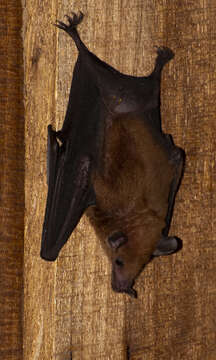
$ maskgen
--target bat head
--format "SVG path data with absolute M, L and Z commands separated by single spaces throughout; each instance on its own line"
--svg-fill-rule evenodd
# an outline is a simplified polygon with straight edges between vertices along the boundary
M 114 291 L 118 292 L 122 292 L 126 293 L 135 298 L 137 297 L 137 294 L 133 287 L 135 280 L 143 268 L 149 261 L 151 257 L 151 251 L 140 251 L 143 249 L 139 249 L 139 242 L 135 234 L 128 238 L 127 235 L 122 232 L 116 232 L 108 237 L 108 243 L 111 249 L 112 267 L 112 287 Z
M 143 235 L 138 232 L 131 234 L 129 238 L 122 232 L 116 232 L 108 237 L 108 244 L 111 249 L 112 271 L 112 287 L 114 291 L 126 293 L 135 298 L 137 297 L 137 292 L 133 288 L 136 279 L 145 266 L 149 263 L 154 256 L 167 255 L 175 252 L 180 249 L 180 239 L 173 237 L 157 237 L 156 239 L 160 238 L 160 240 L 146 242 L 147 246 L 144 246 Z

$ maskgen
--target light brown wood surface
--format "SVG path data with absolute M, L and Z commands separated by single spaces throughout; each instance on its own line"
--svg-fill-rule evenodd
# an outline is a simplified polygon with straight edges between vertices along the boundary
M 24 33 L 26 140 L 25 196 L 26 202 L 25 231 L 24 332 L 24 360 L 67 360 L 71 359 L 148 360 L 207 360 L 214 359 L 216 336 L 215 266 L 216 184 L 215 155 L 216 143 L 215 97 L 216 91 L 215 58 L 216 40 L 215 16 L 216 6 L 213 1 L 201 0 L 147 0 L 73 1 L 38 1 L 29 0 L 24 3 Z M 68 35 L 52 26 L 56 19 L 64 20 L 64 15 L 81 10 L 86 16 L 79 29 L 82 38 L 92 52 L 124 73 L 135 75 L 149 74 L 154 66 L 155 52 L 153 45 L 168 45 L 177 55 L 163 70 L 161 95 L 162 123 L 165 131 L 172 134 L 176 144 L 185 149 L 187 156 L 185 175 L 176 202 L 171 232 L 183 239 L 183 250 L 175 255 L 154 260 L 141 275 L 136 284 L 139 296 L 137 300 L 111 291 L 110 276 L 111 268 L 86 218 L 83 218 L 70 240 L 64 247 L 58 260 L 52 264 L 39 258 L 41 234 L 46 198 L 46 151 L 47 125 L 51 123 L 57 129 L 61 129 L 66 109 L 73 68 L 77 57 L 77 50 Z

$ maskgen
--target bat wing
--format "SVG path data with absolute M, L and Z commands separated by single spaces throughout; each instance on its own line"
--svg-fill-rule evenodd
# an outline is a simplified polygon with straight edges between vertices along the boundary
M 71 149 L 70 142 L 59 146 L 56 136 L 56 132 L 52 130 L 51 125 L 49 125 L 48 130 L 48 190 L 47 203 L 43 230 L 41 252 L 41 257 L 47 260 L 55 260 L 60 250 L 65 243 L 82 216 L 87 207 L 95 203 L 95 199 L 94 193 L 90 179 L 92 162 L 89 156 L 82 154 L 78 157 L 71 154 Z
M 99 95 L 90 74 L 80 60 L 79 56 L 74 71 L 69 101 L 65 119 L 63 127 L 61 131 L 55 132 L 49 124 L 48 129 L 47 175 L 48 190 L 47 201 L 43 228 L 41 248 L 41 258 L 52 261 L 56 259 L 60 250 L 66 242 L 88 206 L 95 204 L 95 195 L 91 180 L 93 170 L 96 166 L 100 144 L 98 140 L 101 127 L 99 120 Z

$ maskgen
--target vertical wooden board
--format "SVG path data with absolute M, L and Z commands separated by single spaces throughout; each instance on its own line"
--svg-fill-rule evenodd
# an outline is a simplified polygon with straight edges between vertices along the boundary
M 187 156 L 186 160 L 185 175 L 176 202 L 172 227 L 170 233 L 175 234 L 183 239 L 183 250 L 177 254 L 166 258 L 159 258 L 149 265 L 140 277 L 137 283 L 140 297 L 136 303 L 129 300 L 127 304 L 126 318 L 127 324 L 127 337 L 130 348 L 131 359 L 209 359 L 215 356 L 216 326 L 214 319 L 216 314 L 215 287 L 215 235 L 214 231 L 216 206 L 215 195 L 215 103 L 214 98 L 216 86 L 213 55 L 215 47 L 214 39 L 216 30 L 213 26 L 213 19 L 216 14 L 216 6 L 206 1 L 195 2 L 191 1 L 166 1 L 166 5 L 159 10 L 160 6 L 156 2 L 154 13 L 157 22 L 159 15 L 163 28 L 161 34 L 155 25 L 155 37 L 159 37 L 157 43 L 164 39 L 162 44 L 167 45 L 173 49 L 176 55 L 173 61 L 164 69 L 162 84 L 162 119 L 163 127 L 168 133 L 172 133 L 176 143 L 185 149 Z
M 0 125 L 1 132 L 0 141 L 0 358 L 6 360 L 17 360 L 22 358 L 22 313 L 23 299 L 22 295 L 23 285 L 23 243 L 24 221 L 24 118 L 23 95 L 23 74 L 22 41 L 21 33 L 22 25 L 22 7 L 20 2 L 11 0 L 9 5 L 6 0 L 2 0 L 0 4 L 1 19 L 0 28 Z
M 70 359 L 70 351 L 73 350 L 73 358 L 94 358 L 100 356 L 105 359 L 109 351 L 111 358 L 124 358 L 125 353 L 121 356 L 122 351 L 123 311 L 118 306 L 118 301 L 110 292 L 110 273 L 106 259 L 85 219 L 81 222 L 72 239 L 65 247 L 58 261 L 54 264 L 46 263 L 39 258 L 41 231 L 46 193 L 45 177 L 46 167 L 46 127 L 50 122 L 57 128 L 61 127 L 67 103 L 72 71 L 77 54 L 75 47 L 69 38 L 64 34 L 59 33 L 60 40 L 56 39 L 57 30 L 50 25 L 56 20 L 55 11 L 49 2 L 34 4 L 28 1 L 24 16 L 26 26 L 24 30 L 26 85 L 26 219 L 25 246 L 25 274 L 24 351 L 25 359 Z M 62 3 L 60 17 L 72 10 L 64 8 Z M 118 326 L 116 326 L 116 317 L 113 308 L 117 309 L 118 319 Z M 59 44 L 59 50 L 55 54 L 56 44 Z M 124 301 L 119 296 L 120 304 Z M 56 109 L 55 98 L 58 99 Z M 114 348 L 109 345 L 117 344 Z
M 55 349 L 56 359 L 69 358 L 71 348 L 73 359 L 107 359 L 107 355 L 111 359 L 125 359 L 126 350 L 123 344 L 124 320 L 124 296 L 116 296 L 111 289 L 111 280 L 110 266 L 92 229 L 84 217 L 68 242 L 62 250 L 57 265 L 56 301 L 58 308 L 56 315 L 56 326 Z M 113 18 L 116 14 L 114 10 L 118 4 L 115 0 L 108 4 L 104 1 L 79 2 L 73 3 L 73 10 L 68 2 L 62 3 L 59 8 L 58 19 L 63 19 L 64 14 L 70 14 L 71 10 L 77 12 L 81 10 L 85 15 L 83 22 L 79 27 L 79 31 L 83 40 L 92 51 L 96 51 L 97 55 L 104 59 L 105 43 L 113 43 Z M 58 49 L 57 94 L 58 94 L 56 128 L 61 128 L 67 104 L 73 69 L 77 56 L 77 50 L 72 40 L 63 31 L 58 31 Z M 113 56 L 114 62 L 118 55 L 117 51 Z M 61 333 L 65 339 L 62 341 Z M 110 25 L 108 28 L 107 19 Z
M 26 168 L 25 195 L 26 205 L 25 228 L 25 247 L 24 262 L 25 266 L 24 293 L 24 359 L 28 360 L 35 359 L 53 359 L 55 319 L 54 305 L 55 297 L 55 282 L 56 264 L 50 264 L 40 259 L 41 232 L 46 198 L 46 156 L 47 126 L 55 117 L 55 80 L 56 58 L 56 35 L 52 24 L 56 18 L 56 1 L 33 1 L 29 0 L 23 4 L 23 17 L 24 25 L 23 30 L 25 73 L 25 111 L 26 125 L 25 129 L 26 149 Z

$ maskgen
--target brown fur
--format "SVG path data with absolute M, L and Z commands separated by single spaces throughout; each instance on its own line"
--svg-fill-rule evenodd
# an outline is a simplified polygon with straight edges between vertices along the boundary
M 165 147 L 161 145 L 159 139 L 155 139 L 150 130 L 138 116 L 125 115 L 117 118 L 113 121 L 111 126 L 106 130 L 104 149 L 104 162 L 102 172 L 94 174 L 93 182 L 95 191 L 97 195 L 97 205 L 88 209 L 87 214 L 95 228 L 96 232 L 101 240 L 104 248 L 112 262 L 119 256 L 124 260 L 125 266 L 121 271 L 122 277 L 125 281 L 132 282 L 138 274 L 144 264 L 148 262 L 160 238 L 162 230 L 165 226 L 165 219 L 168 207 L 168 198 L 171 184 L 174 174 L 174 166 L 170 160 Z M 117 231 L 121 231 L 126 235 L 128 239 L 127 243 L 116 250 L 112 250 L 107 242 L 107 237 Z

